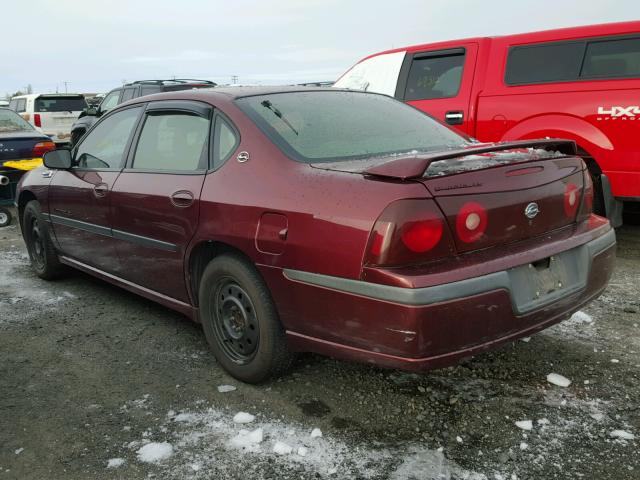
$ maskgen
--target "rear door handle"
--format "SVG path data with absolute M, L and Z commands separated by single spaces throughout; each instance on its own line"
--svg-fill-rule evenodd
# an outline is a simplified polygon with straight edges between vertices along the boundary
M 94 193 L 96 197 L 103 197 L 107 195 L 108 191 L 108 185 L 104 183 L 100 183 L 94 186 Z
M 464 113 L 461 111 L 450 111 L 445 113 L 445 120 L 447 124 L 452 125 L 459 125 L 463 124 L 464 118 Z
M 180 190 L 171 194 L 170 199 L 172 204 L 177 207 L 183 208 L 188 207 L 192 205 L 194 201 L 194 194 L 190 191 L 184 190 Z

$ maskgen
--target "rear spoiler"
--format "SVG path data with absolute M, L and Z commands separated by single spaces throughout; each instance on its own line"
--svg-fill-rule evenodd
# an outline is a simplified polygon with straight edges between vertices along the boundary
M 571 140 L 555 139 L 543 139 L 541 140 L 526 140 L 486 144 L 480 144 L 464 148 L 428 153 L 398 156 L 385 162 L 373 165 L 361 172 L 367 175 L 394 178 L 403 180 L 422 177 L 431 163 L 437 161 L 500 151 L 528 148 L 533 148 L 559 152 L 567 156 L 574 156 L 578 153 L 575 142 Z

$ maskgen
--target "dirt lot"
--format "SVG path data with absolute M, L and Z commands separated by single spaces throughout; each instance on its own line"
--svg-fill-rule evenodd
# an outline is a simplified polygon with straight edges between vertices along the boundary
M 242 385 L 225 374 L 209 353 L 200 327 L 173 312 L 77 272 L 51 284 L 40 280 L 31 272 L 16 226 L 0 229 L 0 479 L 174 478 L 221 479 L 269 478 L 476 479 L 640 479 L 640 226 L 619 229 L 618 268 L 606 293 L 574 318 L 531 338 L 469 360 L 456 367 L 420 375 L 381 370 L 310 355 L 303 356 L 289 376 L 262 386 Z M 548 383 L 546 377 L 554 371 L 573 381 L 566 389 Z M 256 418 L 245 426 L 232 421 L 237 412 L 250 412 Z M 234 385 L 236 391 L 218 392 L 219 385 Z M 320 428 L 323 437 L 311 437 L 313 428 Z

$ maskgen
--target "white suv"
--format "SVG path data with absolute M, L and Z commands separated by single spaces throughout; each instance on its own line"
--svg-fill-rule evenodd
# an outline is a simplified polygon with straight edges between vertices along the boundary
M 81 94 L 30 94 L 12 97 L 9 106 L 39 131 L 50 137 L 57 143 L 65 143 L 70 141 L 71 127 L 80 114 L 87 106 L 85 99 Z

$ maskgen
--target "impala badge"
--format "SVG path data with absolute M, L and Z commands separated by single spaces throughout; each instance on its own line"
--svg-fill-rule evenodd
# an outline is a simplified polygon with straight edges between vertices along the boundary
M 530 219 L 531 219 L 535 218 L 538 214 L 539 212 L 539 208 L 537 203 L 533 202 L 530 202 L 526 207 L 524 211 L 526 217 Z

